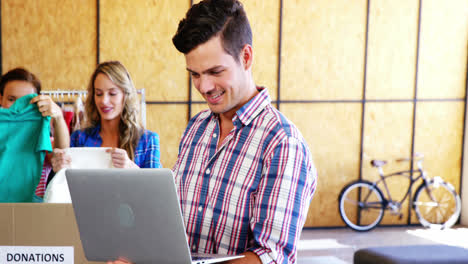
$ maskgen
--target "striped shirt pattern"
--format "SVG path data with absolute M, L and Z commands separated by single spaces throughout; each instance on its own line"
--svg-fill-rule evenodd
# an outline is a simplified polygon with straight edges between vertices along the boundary
M 48 154 L 46 154 L 44 161 L 40 179 L 38 186 L 37 186 L 35 191 L 35 195 L 41 198 L 43 198 L 46 190 L 47 184 L 47 180 L 50 173 L 52 169 L 52 166 L 49 159 Z
M 134 163 L 141 168 L 161 168 L 160 157 L 160 150 L 159 137 L 157 133 L 147 130 L 145 130 L 143 134 L 140 138 L 137 146 L 135 152 Z M 100 135 L 99 136 L 100 126 L 99 125 L 95 127 L 78 130 L 72 133 L 70 140 L 70 147 L 100 147 L 102 144 L 102 139 Z
M 229 254 L 239 254 L 249 250 L 256 253 L 263 263 L 296 263 L 297 241 L 298 241 L 316 185 L 316 172 L 310 152 L 302 136 L 296 127 L 271 105 L 271 100 L 266 89 L 258 88 L 260 92 L 239 110 L 233 118 L 234 128 L 217 148 L 220 131 L 218 116 L 207 109 L 191 119 L 181 139 L 178 159 L 173 169 L 175 176 L 191 252 Z

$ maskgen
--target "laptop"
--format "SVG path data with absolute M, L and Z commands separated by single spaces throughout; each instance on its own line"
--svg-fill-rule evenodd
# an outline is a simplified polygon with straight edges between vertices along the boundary
M 85 255 L 89 261 L 105 261 L 123 258 L 134 263 L 199 264 L 215 263 L 242 257 L 244 256 L 218 255 L 211 255 L 191 256 L 180 206 L 172 171 L 168 169 L 67 169 L 65 173 L 69 188 L 75 215 Z

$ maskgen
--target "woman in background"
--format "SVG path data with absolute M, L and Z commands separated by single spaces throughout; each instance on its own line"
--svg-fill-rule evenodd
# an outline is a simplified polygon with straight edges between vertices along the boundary
M 43 117 L 49 116 L 52 118 L 53 130 L 53 145 L 58 148 L 67 148 L 70 144 L 70 137 L 68 128 L 63 115 L 62 109 L 47 95 L 41 95 L 41 82 L 34 74 L 23 68 L 14 68 L 1 76 L 0 83 L 0 100 L 2 108 L 8 109 L 20 98 L 32 94 L 39 94 L 31 99 L 30 104 L 37 104 L 37 108 Z M 31 182 L 25 181 L 17 184 L 16 194 L 23 193 L 25 197 L 29 197 L 30 192 L 32 196 L 32 200 L 13 200 L 16 202 L 22 202 L 41 201 L 45 191 L 49 173 L 52 169 L 49 160 L 49 154 L 47 154 L 42 165 L 42 169 L 37 175 L 33 175 L 29 178 L 24 175 L 23 180 L 27 179 L 31 179 Z M 11 171 L 3 171 L 4 174 L 0 173 L 3 176 L 2 183 L 5 187 L 5 181 L 12 182 L 16 179 L 7 178 L 7 174 L 15 174 Z M 28 190 L 31 188 L 35 188 L 35 190 Z
M 91 77 L 88 87 L 88 95 L 85 104 L 85 128 L 74 132 L 71 136 L 71 147 L 112 147 L 107 151 L 111 153 L 113 166 L 117 168 L 161 168 L 160 158 L 159 137 L 156 133 L 144 129 L 139 121 L 139 113 L 137 92 L 126 68 L 119 61 L 109 61 L 99 64 Z M 71 158 L 63 149 L 55 149 L 52 164 L 55 173 L 64 168 L 70 168 Z

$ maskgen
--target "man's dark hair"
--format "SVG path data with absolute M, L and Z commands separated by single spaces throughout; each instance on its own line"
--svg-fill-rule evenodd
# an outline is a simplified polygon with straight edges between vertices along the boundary
M 31 83 L 35 88 L 38 95 L 41 91 L 41 84 L 39 80 L 34 74 L 23 68 L 16 68 L 9 71 L 3 75 L 1 76 L 0 85 L 0 93 L 3 97 L 4 89 L 5 87 L 8 82 L 15 81 L 25 81 Z
M 242 4 L 236 0 L 205 0 L 192 6 L 187 13 L 185 18 L 180 21 L 177 31 L 172 40 L 176 48 L 182 53 L 187 54 L 197 46 L 206 42 L 215 36 L 220 35 L 223 48 L 230 55 L 238 62 L 240 53 L 245 44 L 252 45 L 252 33 L 250 25 Z

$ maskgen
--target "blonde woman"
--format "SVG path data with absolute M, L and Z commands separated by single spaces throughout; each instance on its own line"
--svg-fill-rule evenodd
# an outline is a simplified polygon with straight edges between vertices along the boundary
M 74 132 L 71 136 L 70 147 L 111 147 L 111 154 L 113 166 L 117 168 L 161 168 L 160 158 L 159 137 L 155 132 L 143 129 L 139 121 L 138 100 L 136 90 L 129 74 L 125 67 L 119 61 L 109 61 L 99 64 L 91 77 L 88 87 L 88 95 L 85 104 L 85 112 L 86 128 Z M 65 154 L 63 149 L 55 149 L 52 163 L 55 173 L 62 168 L 70 167 L 71 157 Z

